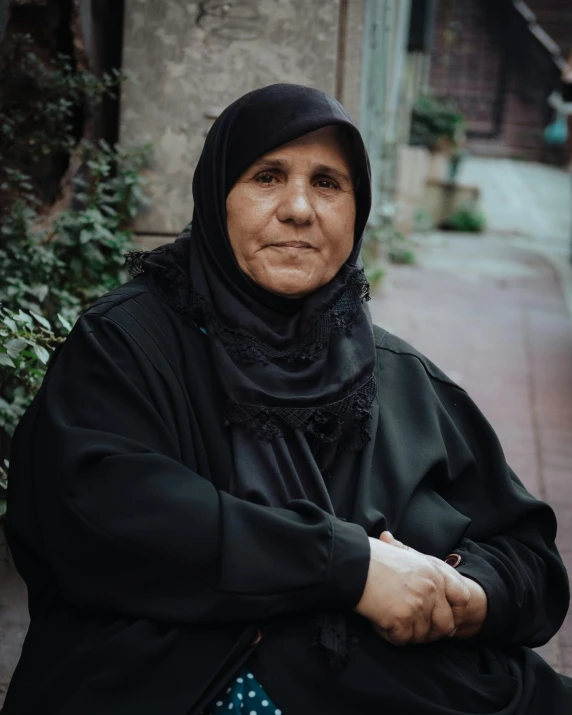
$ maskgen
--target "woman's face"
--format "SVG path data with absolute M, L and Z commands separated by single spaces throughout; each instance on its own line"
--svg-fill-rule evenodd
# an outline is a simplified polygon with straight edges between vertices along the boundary
M 352 251 L 354 240 L 355 200 L 349 165 L 336 127 L 323 128 L 300 137 L 262 156 L 243 173 L 229 193 L 226 203 L 229 238 L 240 268 L 258 284 L 273 293 L 294 298 L 302 297 L 316 290 L 333 279 Z

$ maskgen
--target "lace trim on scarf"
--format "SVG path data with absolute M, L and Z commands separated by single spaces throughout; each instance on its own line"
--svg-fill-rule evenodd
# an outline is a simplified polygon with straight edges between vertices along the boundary
M 165 266 L 158 276 L 154 276 L 155 284 L 167 302 L 176 310 L 200 326 L 205 325 L 218 337 L 234 360 L 248 364 L 273 361 L 316 360 L 328 344 L 330 333 L 335 330 L 345 330 L 348 336 L 364 301 L 369 300 L 369 285 L 363 271 L 358 271 L 349 279 L 337 300 L 318 317 L 313 326 L 296 347 L 288 351 L 278 351 L 239 329 L 233 329 L 220 322 L 207 301 L 197 292 L 190 289 L 184 266 L 184 244 L 180 242 L 166 244 L 151 251 L 132 252 L 125 255 L 128 272 L 133 277 L 148 272 L 146 261 L 152 255 L 171 254 L 174 261 L 173 266 Z M 225 424 L 243 424 L 257 438 L 270 440 L 284 436 L 284 428 L 299 429 L 313 435 L 325 444 L 340 440 L 345 449 L 360 450 L 369 440 L 370 409 L 377 392 L 376 378 L 372 376 L 366 383 L 341 400 L 320 407 L 302 408 L 269 407 L 228 402 L 225 413 Z
M 315 436 L 324 443 L 330 443 L 341 439 L 346 424 L 353 427 L 350 435 L 344 446 L 350 449 L 362 449 L 370 439 L 369 430 L 370 409 L 378 391 L 375 377 L 371 377 L 367 382 L 345 398 L 321 407 L 305 408 L 287 408 L 227 403 L 225 414 L 226 424 L 244 424 L 257 438 L 269 440 L 284 436 L 283 429 L 285 425 L 292 429 L 300 429 Z

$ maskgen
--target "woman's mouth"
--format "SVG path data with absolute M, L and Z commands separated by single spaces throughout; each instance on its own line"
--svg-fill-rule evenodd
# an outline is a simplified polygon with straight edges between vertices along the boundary
M 286 241 L 288 242 L 283 242 L 275 244 L 270 245 L 276 248 L 293 249 L 311 249 L 314 247 L 310 243 L 303 241 Z

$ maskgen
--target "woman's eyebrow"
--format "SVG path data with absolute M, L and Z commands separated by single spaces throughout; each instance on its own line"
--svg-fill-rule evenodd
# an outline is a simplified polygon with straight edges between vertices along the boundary
M 349 175 L 341 170 L 326 164 L 319 164 L 313 167 L 313 173 L 318 174 L 329 174 L 347 182 L 351 183 L 351 179 Z M 281 159 L 263 158 L 253 164 L 253 166 L 258 170 L 265 168 L 271 168 L 283 170 L 287 168 L 287 162 Z
M 276 159 L 264 158 L 255 162 L 253 165 L 256 169 L 265 168 L 272 168 L 285 169 L 286 164 L 282 159 Z
M 351 179 L 348 174 L 339 169 L 324 164 L 320 164 L 313 168 L 315 173 L 321 173 L 330 174 L 348 182 L 351 183 Z

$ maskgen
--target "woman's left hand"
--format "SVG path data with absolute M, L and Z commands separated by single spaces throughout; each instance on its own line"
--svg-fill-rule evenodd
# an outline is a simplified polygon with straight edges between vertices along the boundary
M 487 597 L 483 588 L 475 581 L 464 576 L 456 571 L 452 566 L 433 556 L 423 555 L 435 565 L 449 573 L 453 572 L 457 578 L 461 579 L 470 592 L 470 598 L 465 608 L 460 612 L 456 611 L 456 631 L 450 637 L 465 639 L 475 636 L 479 631 L 487 614 Z M 385 531 L 380 535 L 380 540 L 401 549 L 412 550 L 394 537 L 389 531 Z M 379 635 L 385 638 L 383 630 L 378 627 L 373 627 Z M 428 639 L 428 643 L 435 639 Z

